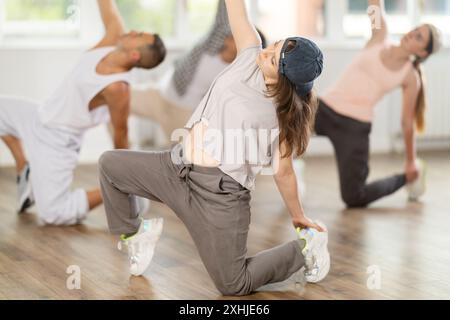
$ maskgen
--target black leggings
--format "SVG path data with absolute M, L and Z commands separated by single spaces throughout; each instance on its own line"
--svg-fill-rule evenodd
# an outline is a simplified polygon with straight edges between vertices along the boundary
M 317 135 L 328 137 L 331 141 L 335 151 L 339 171 L 341 195 L 343 200 L 349 208 L 367 207 L 371 203 L 385 196 L 392 194 L 401 188 L 406 185 L 406 174 L 397 175 L 367 184 L 367 180 L 369 173 L 369 136 L 371 132 L 371 124 L 362 122 L 339 114 L 333 110 L 321 100 L 316 118 L 315 131 Z

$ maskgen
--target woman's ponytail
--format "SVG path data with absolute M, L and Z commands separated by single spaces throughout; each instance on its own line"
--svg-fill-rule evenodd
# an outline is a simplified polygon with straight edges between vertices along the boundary
M 426 128 L 426 112 L 427 108 L 426 89 L 426 82 L 423 68 L 419 60 L 420 59 L 415 59 L 414 66 L 417 71 L 419 75 L 420 83 L 420 87 L 418 96 L 416 101 L 415 112 L 416 125 L 417 129 L 420 133 L 424 132 Z
M 437 52 L 441 49 L 442 45 L 442 34 L 438 28 L 431 24 L 425 24 L 429 30 L 430 37 L 429 42 L 426 49 L 428 54 L 426 57 L 422 58 L 417 56 L 413 64 L 418 73 L 420 81 L 420 89 L 419 94 L 417 98 L 415 109 L 416 121 L 416 127 L 419 132 L 425 132 L 426 122 L 425 115 L 427 107 L 426 86 L 426 81 L 422 64 L 424 62 L 433 54 Z

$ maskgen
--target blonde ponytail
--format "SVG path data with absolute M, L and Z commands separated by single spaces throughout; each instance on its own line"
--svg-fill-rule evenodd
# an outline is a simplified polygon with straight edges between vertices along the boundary
M 428 56 L 424 58 L 416 57 L 416 58 L 413 64 L 419 75 L 420 81 L 420 89 L 419 94 L 417 98 L 415 109 L 416 123 L 417 130 L 421 133 L 425 132 L 426 124 L 426 115 L 425 115 L 427 108 L 426 85 L 426 81 L 422 64 L 424 62 L 433 54 L 437 52 L 441 49 L 442 45 L 442 34 L 440 30 L 431 24 L 424 24 L 428 27 L 430 34 L 430 38 L 429 43 L 427 47 Z
M 415 111 L 416 127 L 419 133 L 423 133 L 426 128 L 426 112 L 427 108 L 426 89 L 426 81 L 423 68 L 418 60 L 414 61 L 414 66 L 417 71 L 419 75 L 420 83 L 420 88 L 418 96 L 416 102 Z

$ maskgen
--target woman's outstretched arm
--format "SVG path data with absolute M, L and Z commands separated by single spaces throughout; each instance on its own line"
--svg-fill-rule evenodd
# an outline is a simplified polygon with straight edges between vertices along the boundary
M 282 158 L 281 155 L 286 149 L 284 143 L 279 150 L 276 151 L 274 157 L 277 161 L 274 167 L 275 172 L 274 179 L 291 217 L 295 228 L 314 228 L 321 232 L 327 231 L 322 228 L 322 227 L 315 223 L 305 216 L 298 190 L 297 178 L 293 166 L 293 157 Z
M 226 2 L 231 30 L 237 46 L 238 53 L 247 48 L 254 46 L 261 45 L 261 39 L 254 26 L 251 22 L 249 16 L 246 5 L 245 0 L 226 0 Z

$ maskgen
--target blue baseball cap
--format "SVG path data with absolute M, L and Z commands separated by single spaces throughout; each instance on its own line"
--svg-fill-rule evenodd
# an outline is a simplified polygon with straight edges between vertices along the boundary
M 285 42 L 281 51 L 279 72 L 290 80 L 296 87 L 296 91 L 299 96 L 302 97 L 310 93 L 314 86 L 314 81 L 321 75 L 323 68 L 323 54 L 319 47 L 312 41 L 301 37 L 292 37 L 285 40 Z M 289 46 L 290 43 L 294 43 L 294 47 Z

